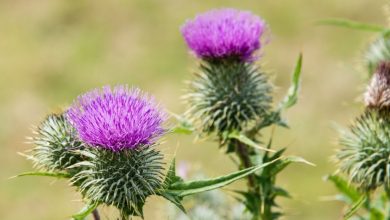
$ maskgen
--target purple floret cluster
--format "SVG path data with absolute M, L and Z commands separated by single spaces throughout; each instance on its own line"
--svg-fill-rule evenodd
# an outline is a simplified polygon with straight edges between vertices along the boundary
M 262 44 L 260 39 L 266 29 L 266 23 L 259 17 L 247 11 L 243 11 L 234 9 L 220 9 L 206 12 L 197 16 L 192 20 L 187 21 L 184 25 L 181 30 L 188 47 L 200 58 L 205 59 L 210 59 L 232 57 L 237 57 L 242 60 L 247 61 L 252 61 L 256 59 L 254 52 L 261 48 Z
M 79 96 L 67 112 L 67 117 L 77 131 L 80 139 L 84 142 L 91 146 L 105 148 L 116 152 L 128 148 L 133 149 L 140 146 L 153 144 L 165 131 L 163 125 L 166 118 L 166 113 L 162 112 L 152 98 L 143 93 L 137 88 L 129 88 L 126 86 L 117 86 L 113 88 L 106 86 L 101 89 L 96 89 Z

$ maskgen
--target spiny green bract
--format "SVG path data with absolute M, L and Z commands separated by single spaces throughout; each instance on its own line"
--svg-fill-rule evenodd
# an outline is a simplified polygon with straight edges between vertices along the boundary
M 34 132 L 35 136 L 31 138 L 32 142 L 35 146 L 31 151 L 32 153 L 31 158 L 33 161 L 36 168 L 48 171 L 73 171 L 69 167 L 82 160 L 82 156 L 76 151 L 83 148 L 83 144 L 77 140 L 74 129 L 67 120 L 63 114 L 49 114 L 46 118 L 37 128 Z
M 344 132 L 340 140 L 340 142 L 343 147 L 336 155 L 338 161 L 340 166 L 340 170 L 348 174 L 351 182 L 355 183 L 360 189 L 367 191 L 373 190 L 382 185 L 388 186 L 390 183 L 390 110 L 381 110 L 369 109 L 357 119 L 351 127 L 350 131 Z
M 262 73 L 251 63 L 242 62 L 232 59 L 224 59 L 204 62 L 200 66 L 201 70 L 189 84 L 189 93 L 184 98 L 188 104 L 189 108 L 186 114 L 193 124 L 205 133 L 209 133 L 216 132 L 220 135 L 226 131 L 243 130 L 248 124 L 265 116 L 270 108 L 272 97 L 269 95 L 271 91 L 271 86 L 267 81 L 267 77 Z
M 374 73 L 379 63 L 385 61 L 389 61 L 390 59 L 390 38 L 389 34 L 383 34 L 370 44 L 365 54 L 366 64 L 368 68 L 369 74 L 370 74 Z
M 86 199 L 94 203 L 103 204 L 108 206 L 112 205 L 119 209 L 123 219 L 127 219 L 130 216 L 143 216 L 142 208 L 147 197 L 155 194 L 164 187 L 163 181 L 164 175 L 164 166 L 163 155 L 152 146 L 145 146 L 134 149 L 124 149 L 118 152 L 114 152 L 106 149 L 88 148 L 90 152 L 86 155 L 89 159 L 78 164 L 83 170 L 71 179 L 71 183 L 81 183 L 78 188 Z

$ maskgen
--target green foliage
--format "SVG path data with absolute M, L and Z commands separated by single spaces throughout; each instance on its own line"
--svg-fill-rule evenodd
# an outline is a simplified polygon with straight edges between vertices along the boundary
M 341 177 L 337 175 L 330 175 L 326 177 L 326 181 L 327 180 L 333 183 L 339 192 L 341 193 L 339 197 L 338 195 L 336 199 L 342 201 L 350 205 L 354 203 L 359 200 L 359 199 L 362 195 L 359 191 L 346 180 Z
M 259 212 L 261 219 L 268 220 L 275 220 L 280 218 L 283 214 L 279 206 L 276 202 L 277 197 L 291 198 L 291 197 L 287 190 L 284 189 L 279 186 L 277 186 L 276 181 L 277 175 L 283 170 L 291 163 L 303 163 L 314 166 L 313 164 L 300 157 L 293 156 L 281 157 L 285 150 L 286 149 L 282 149 L 274 153 L 267 152 L 262 158 L 263 163 L 267 163 L 270 161 L 276 160 L 276 162 L 262 169 L 261 173 L 255 173 L 255 180 L 258 186 L 259 191 L 257 196 L 252 192 L 239 192 L 244 198 L 244 203 L 248 209 L 253 213 Z M 261 208 L 259 211 L 259 205 Z
M 347 28 L 364 31 L 373 32 L 384 32 L 390 30 L 386 28 L 378 25 L 362 23 L 350 20 L 335 18 L 331 18 L 329 19 L 324 19 L 317 22 L 318 25 L 328 25 L 340 27 Z
M 81 211 L 76 214 L 71 217 L 75 220 L 85 220 L 86 217 L 90 214 L 97 208 L 99 204 L 97 203 L 89 203 L 85 205 Z
M 367 110 L 364 114 L 357 118 L 350 128 L 350 131 L 344 131 L 340 139 L 340 144 L 344 147 L 336 153 L 336 157 L 340 166 L 340 170 L 348 174 L 350 181 L 356 184 L 361 189 L 367 191 L 373 190 L 382 185 L 389 186 L 390 182 L 390 112 L 387 110 Z
M 81 161 L 83 156 L 78 153 L 79 150 L 84 148 L 82 143 L 77 140 L 74 128 L 72 127 L 63 114 L 52 114 L 47 116 L 45 120 L 40 124 L 34 132 L 35 136 L 31 138 L 32 142 L 35 146 L 31 151 L 31 155 L 27 157 L 34 162 L 34 166 L 38 169 L 53 172 L 64 171 L 72 173 L 77 172 L 75 169 L 69 169 L 69 167 Z
M 344 215 L 344 219 L 346 220 L 351 218 L 352 216 L 356 214 L 356 213 L 362 205 L 366 202 L 367 198 L 366 196 L 361 196 L 350 208 Z
M 235 139 L 245 144 L 249 147 L 251 147 L 260 150 L 265 151 L 269 151 L 274 152 L 274 150 L 264 147 L 252 140 L 243 134 L 238 132 L 239 131 L 235 131 L 230 133 L 227 135 L 227 138 L 231 139 Z
M 268 114 L 256 122 L 254 126 L 247 131 L 246 132 L 248 136 L 256 136 L 260 130 L 274 124 L 284 127 L 288 127 L 287 123 L 282 119 L 281 115 L 284 111 L 293 106 L 298 102 L 298 95 L 300 87 L 300 82 L 302 67 L 303 58 L 302 54 L 299 54 L 292 76 L 291 85 L 282 101 L 278 104 L 278 108 L 274 111 L 269 112 Z
M 297 103 L 298 99 L 298 93 L 300 86 L 300 79 L 302 67 L 302 58 L 303 60 L 302 54 L 299 54 L 294 71 L 292 75 L 292 83 L 290 87 L 286 96 L 279 105 L 279 111 L 281 111 L 289 108 L 293 106 Z
M 171 114 L 176 120 L 178 122 L 171 130 L 172 133 L 181 134 L 192 134 L 195 129 L 194 128 L 191 122 L 190 122 L 185 118 L 182 116 L 172 113 Z
M 230 132 L 234 130 L 243 130 L 250 123 L 265 117 L 269 111 L 272 99 L 270 95 L 271 90 L 271 86 L 267 81 L 267 77 L 262 73 L 251 63 L 246 63 L 235 60 L 223 60 L 219 61 L 212 61 L 201 63 L 200 70 L 189 84 L 189 93 L 184 97 L 189 107 L 186 112 L 186 116 L 195 127 L 207 134 L 215 132 L 220 135 L 224 132 Z
M 184 212 L 185 212 L 184 208 L 181 203 L 183 197 L 204 192 L 220 188 L 228 185 L 238 180 L 246 177 L 254 173 L 259 170 L 263 169 L 268 166 L 269 166 L 278 161 L 278 159 L 276 159 L 267 163 L 261 164 L 241 170 L 231 173 L 227 175 L 221 176 L 215 178 L 199 180 L 189 181 L 183 181 L 180 177 L 176 176 L 175 171 L 175 160 L 173 160 L 168 171 L 167 176 L 165 182 L 166 187 L 162 190 L 157 193 L 170 201 L 174 204 Z
M 336 175 L 331 175 L 325 178 L 334 184 L 340 194 L 333 197 L 335 201 L 336 200 L 344 202 L 348 207 L 344 213 L 344 219 L 377 220 L 385 220 L 390 218 L 388 210 L 388 197 L 380 192 L 372 194 L 366 193 L 360 191 L 352 184 L 351 184 L 345 179 L 340 176 Z
M 65 178 L 69 178 L 72 176 L 68 173 L 60 172 L 53 173 L 55 172 L 39 172 L 33 171 L 35 172 L 26 172 L 16 175 L 15 177 L 33 176 L 44 176 L 48 177 Z
M 128 216 L 143 216 L 142 208 L 148 196 L 153 195 L 163 187 L 164 168 L 163 155 L 152 146 L 146 146 L 135 149 L 129 149 L 118 152 L 114 152 L 104 149 L 98 149 L 90 148 L 90 155 L 89 159 L 75 165 L 75 167 L 79 167 L 83 169 L 70 180 L 74 183 L 80 182 L 79 189 L 87 201 L 107 205 L 113 205 L 119 209 L 124 219 Z
M 237 171 L 227 175 L 214 178 L 210 179 L 190 181 L 180 181 L 172 182 L 169 186 L 165 191 L 167 193 L 180 197 L 182 197 L 202 192 L 208 191 L 219 188 L 223 187 L 232 183 L 233 182 L 243 178 L 251 174 L 276 162 L 278 159 L 269 162 L 244 169 Z

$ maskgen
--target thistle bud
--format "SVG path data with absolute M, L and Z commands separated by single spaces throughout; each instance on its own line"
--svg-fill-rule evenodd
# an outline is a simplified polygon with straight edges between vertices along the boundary
M 385 34 L 379 37 L 369 45 L 367 50 L 364 55 L 365 57 L 367 67 L 370 74 L 373 73 L 380 63 L 385 61 L 389 61 L 390 59 L 390 38 L 389 34 Z
M 101 90 L 97 89 L 80 96 L 66 114 L 77 131 L 79 137 L 87 146 L 88 152 L 86 162 L 79 164 L 84 169 L 72 178 L 72 182 L 81 182 L 79 188 L 86 199 L 99 204 L 112 205 L 118 208 L 124 218 L 131 215 L 142 216 L 142 208 L 147 197 L 154 194 L 163 187 L 164 168 L 163 155 L 154 147 L 158 138 L 166 132 L 162 125 L 165 120 L 165 115 L 158 107 L 153 100 L 138 89 L 130 89 L 125 86 L 118 86 L 113 88 L 105 87 Z
M 367 191 L 373 190 L 383 185 L 390 186 L 390 149 L 389 145 L 390 141 L 390 113 L 387 111 L 379 111 L 376 109 L 368 109 L 364 114 L 356 119 L 354 123 L 350 126 L 350 130 L 342 133 L 340 144 L 344 147 L 336 153 L 336 157 L 341 171 L 349 175 L 350 181 L 356 184 L 361 189 Z
M 390 62 L 381 62 L 373 75 L 370 83 L 367 88 L 366 92 L 364 95 L 364 99 L 366 107 L 371 108 L 381 109 L 385 108 L 390 107 Z
M 40 124 L 34 132 L 36 136 L 32 138 L 32 143 L 36 146 L 32 149 L 32 153 L 31 157 L 36 168 L 52 172 L 57 171 L 68 171 L 72 173 L 72 169 L 69 169 L 69 167 L 81 161 L 82 159 L 81 155 L 76 152 L 83 148 L 83 144 L 77 139 L 74 129 L 63 114 L 52 114 L 47 116 L 45 120 Z

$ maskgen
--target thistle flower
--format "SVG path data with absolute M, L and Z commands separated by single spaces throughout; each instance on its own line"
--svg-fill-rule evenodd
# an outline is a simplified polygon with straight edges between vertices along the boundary
M 364 114 L 358 118 L 351 127 L 349 131 L 345 132 L 341 138 L 340 142 L 343 147 L 336 155 L 340 165 L 340 170 L 346 173 L 350 176 L 350 180 L 358 185 L 362 189 L 368 191 L 373 190 L 382 185 L 390 186 L 390 108 L 390 62 L 380 62 L 364 95 L 365 104 L 367 108 Z
M 373 75 L 370 83 L 367 88 L 365 95 L 364 94 L 365 105 L 370 108 L 376 108 L 380 109 L 381 108 L 390 107 L 390 62 L 381 62 Z
M 130 89 L 125 86 L 118 86 L 111 89 L 108 85 L 101 90 L 97 89 L 80 96 L 67 113 L 69 120 L 76 129 L 81 140 L 89 145 L 109 149 L 113 151 L 119 151 L 125 148 L 135 148 L 142 145 L 153 144 L 156 139 L 161 136 L 164 132 L 162 125 L 165 119 L 165 114 L 160 111 L 153 99 L 144 94 L 138 89 Z
M 271 88 L 267 81 L 267 77 L 256 68 L 251 61 L 254 57 L 253 53 L 261 47 L 260 38 L 265 28 L 265 23 L 258 17 L 249 12 L 232 9 L 221 9 L 207 12 L 198 16 L 193 20 L 188 21 L 182 28 L 183 36 L 191 50 L 199 57 L 203 59 L 200 67 L 200 71 L 189 84 L 190 88 L 188 94 L 184 96 L 189 108 L 186 114 L 190 121 L 204 133 L 217 132 L 220 137 L 225 132 L 244 129 L 248 124 L 265 116 L 269 110 L 272 99 L 269 95 Z
M 358 118 L 350 128 L 350 131 L 344 132 L 340 140 L 340 143 L 343 147 L 336 155 L 341 170 L 349 175 L 349 179 L 359 187 L 365 191 L 373 190 L 382 185 L 389 186 L 390 182 L 390 112 L 386 110 L 368 109 L 363 115 Z
M 89 158 L 83 163 L 78 164 L 83 171 L 71 178 L 72 183 L 80 183 L 79 188 L 85 198 L 94 203 L 112 205 L 119 209 L 124 220 L 130 215 L 142 216 L 142 208 L 147 197 L 154 194 L 163 187 L 163 179 L 164 165 L 163 156 L 155 147 L 158 138 L 165 132 L 162 125 L 165 119 L 165 115 L 151 98 L 144 94 L 138 89 L 129 89 L 125 86 L 118 86 L 113 88 L 105 87 L 101 90 L 97 89 L 80 96 L 67 113 L 70 120 L 76 129 L 81 140 L 87 144 L 90 153 L 84 155 Z
M 181 31 L 189 48 L 200 58 L 205 59 L 214 59 L 235 57 L 241 59 L 239 60 L 251 61 L 255 59 L 254 52 L 261 48 L 262 44 L 260 38 L 265 31 L 266 25 L 264 21 L 260 18 L 247 11 L 242 11 L 234 9 L 221 9 L 217 10 L 214 10 L 198 15 L 195 19 L 187 21 L 185 25 L 182 27 Z
M 36 168 L 52 172 L 55 171 L 72 171 L 68 168 L 82 160 L 82 156 L 75 151 L 83 148 L 83 144 L 77 139 L 74 128 L 70 124 L 63 114 L 49 114 L 46 118 L 37 128 L 34 132 L 36 137 L 31 138 L 32 142 L 35 146 L 32 150 L 32 159 Z

